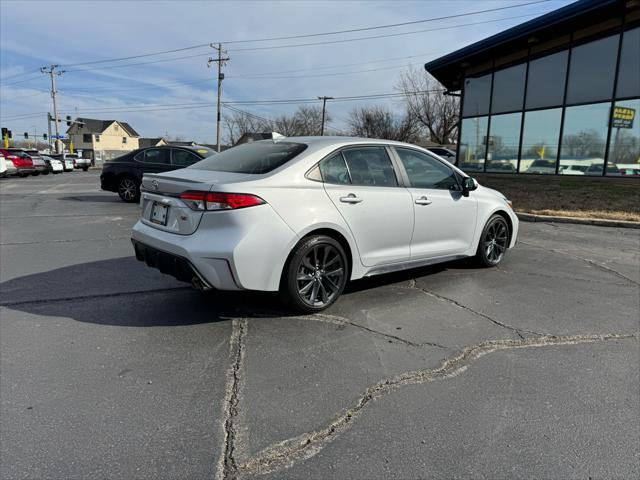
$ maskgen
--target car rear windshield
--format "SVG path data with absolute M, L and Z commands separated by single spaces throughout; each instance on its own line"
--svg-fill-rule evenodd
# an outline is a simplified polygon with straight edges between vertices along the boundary
M 267 173 L 283 165 L 295 157 L 307 148 L 305 144 L 289 142 L 274 142 L 266 140 L 239 145 L 223 152 L 209 157 L 188 167 L 196 169 L 251 174 L 262 174 Z

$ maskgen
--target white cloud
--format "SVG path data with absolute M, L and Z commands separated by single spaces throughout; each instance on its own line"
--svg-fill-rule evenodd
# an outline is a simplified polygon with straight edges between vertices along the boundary
M 301 2 L 214 2 L 196 1 L 152 2 L 97 1 L 91 2 L 63 1 L 38 2 L 26 0 L 19 2 L 0 2 L 0 68 L 2 78 L 33 70 L 45 64 L 56 63 L 67 64 L 140 54 L 217 41 L 293 35 L 409 21 L 505 5 L 504 1 Z M 337 96 L 393 92 L 399 70 L 384 70 L 347 75 L 281 79 L 276 78 L 246 79 L 232 77 L 248 74 L 346 64 L 432 52 L 450 51 L 523 21 L 522 19 L 449 30 L 340 44 L 248 52 L 234 51 L 250 44 L 228 44 L 231 60 L 225 70 L 228 76 L 222 89 L 227 100 L 290 98 L 314 98 L 319 95 Z M 211 142 L 215 136 L 215 111 L 213 107 L 203 109 L 92 114 L 84 111 L 118 107 L 131 110 L 130 105 L 215 102 L 215 73 L 206 67 L 208 48 L 166 55 L 172 57 L 202 53 L 201 57 L 125 68 L 103 68 L 89 72 L 76 71 L 86 67 L 66 67 L 69 72 L 58 79 L 61 110 L 91 117 L 121 119 L 130 123 L 143 135 L 177 134 Z M 35 80 L 5 87 L 0 90 L 0 114 L 4 117 L 51 110 L 50 97 L 37 91 L 49 89 L 48 79 L 45 75 Z M 561 1 L 461 19 L 331 37 L 320 37 L 272 43 L 307 43 L 336 38 L 357 37 L 427 28 L 549 10 L 569 2 Z M 294 110 L 295 106 L 243 107 L 262 116 Z M 328 105 L 338 125 L 355 104 L 333 103 Z M 38 123 L 41 130 L 46 129 L 44 116 L 10 121 L 16 130 Z M 298 72 L 302 75 L 368 69 L 361 66 Z M 429 56 L 409 60 L 405 63 L 427 61 L 440 55 L 435 53 Z M 370 66 L 404 65 L 403 60 Z M 150 57 L 126 62 L 148 62 L 162 57 Z M 24 36 L 24 25 L 28 25 L 28 35 Z M 212 82 L 201 82 L 209 76 Z M 179 81 L 192 85 L 176 85 Z

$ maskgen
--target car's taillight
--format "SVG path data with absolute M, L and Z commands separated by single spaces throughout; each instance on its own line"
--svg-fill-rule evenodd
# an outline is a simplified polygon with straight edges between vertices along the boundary
M 206 211 L 244 208 L 259 205 L 266 203 L 263 199 L 257 196 L 249 194 L 215 192 L 193 191 L 185 191 L 178 197 L 182 200 L 193 210 Z

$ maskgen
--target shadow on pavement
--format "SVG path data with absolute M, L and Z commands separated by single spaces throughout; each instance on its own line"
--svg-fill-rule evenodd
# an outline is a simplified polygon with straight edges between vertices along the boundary
M 300 314 L 289 310 L 281 303 L 277 293 L 252 291 L 236 292 L 219 291 L 205 292 L 196 291 L 189 286 L 146 266 L 132 257 L 126 257 L 79 264 L 11 279 L 0 284 L 0 305 L 10 309 L 44 316 L 67 317 L 83 322 L 121 326 L 177 326 L 216 322 L 242 317 L 254 318 L 295 316 Z M 370 290 L 420 277 L 436 274 L 451 268 L 468 268 L 464 262 L 455 262 L 374 277 L 353 282 L 347 286 L 344 295 Z

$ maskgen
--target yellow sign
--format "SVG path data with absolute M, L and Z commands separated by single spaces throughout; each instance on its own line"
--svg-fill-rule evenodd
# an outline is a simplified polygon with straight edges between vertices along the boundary
M 544 159 L 545 153 L 545 147 L 543 144 L 537 151 L 538 154 L 540 159 Z
M 72 155 L 74 153 L 73 146 L 73 144 L 71 140 L 69 142 L 69 151 Z
M 9 148 L 9 140 L 8 135 L 5 135 L 3 139 L 3 145 L 5 149 L 8 148 Z
M 635 115 L 635 109 L 631 108 L 623 107 L 614 107 L 613 111 L 612 120 L 612 126 L 619 128 L 632 128 Z

